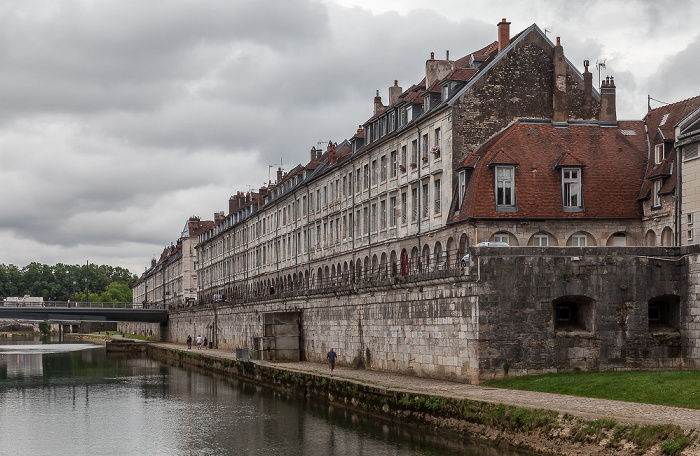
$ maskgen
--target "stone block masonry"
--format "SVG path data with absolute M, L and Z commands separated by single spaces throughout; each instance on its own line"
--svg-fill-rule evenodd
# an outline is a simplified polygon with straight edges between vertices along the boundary
M 493 377 L 576 370 L 667 369 L 698 368 L 697 293 L 700 267 L 697 252 L 691 254 L 678 248 L 650 247 L 514 247 L 510 248 L 472 248 L 472 266 L 454 274 L 433 274 L 385 279 L 361 286 L 344 286 L 304 292 L 282 299 L 264 299 L 240 305 L 221 305 L 180 309 L 171 313 L 165 340 L 184 342 L 188 334 L 206 336 L 220 348 L 233 351 L 238 347 L 256 348 L 259 338 L 265 336 L 266 315 L 285 313 L 299 316 L 299 359 L 323 362 L 330 347 L 339 353 L 338 365 L 364 366 L 369 369 L 473 383 Z

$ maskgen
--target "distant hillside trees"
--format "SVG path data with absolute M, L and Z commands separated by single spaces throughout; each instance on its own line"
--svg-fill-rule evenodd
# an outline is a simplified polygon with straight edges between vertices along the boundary
M 107 265 L 89 265 L 89 272 L 87 265 L 70 265 L 59 263 L 53 266 L 33 262 L 21 269 L 14 265 L 8 265 L 0 264 L 0 297 L 20 297 L 26 295 L 43 297 L 45 301 L 52 300 L 62 301 L 73 300 L 73 281 L 75 281 L 75 295 L 77 301 L 86 301 L 86 279 L 89 279 L 89 300 L 105 302 L 132 302 L 132 288 L 138 277 L 126 269 Z

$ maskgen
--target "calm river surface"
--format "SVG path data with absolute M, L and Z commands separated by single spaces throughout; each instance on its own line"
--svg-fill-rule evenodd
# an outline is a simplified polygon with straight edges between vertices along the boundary
M 87 344 L 50 343 L 36 339 L 2 338 L 0 342 L 0 453 L 11 455 L 230 455 L 411 455 L 521 456 L 525 454 L 460 440 L 453 436 L 437 436 L 427 431 L 394 424 L 341 408 L 281 396 L 272 390 L 238 381 L 167 366 L 149 359 L 107 355 L 103 346 Z

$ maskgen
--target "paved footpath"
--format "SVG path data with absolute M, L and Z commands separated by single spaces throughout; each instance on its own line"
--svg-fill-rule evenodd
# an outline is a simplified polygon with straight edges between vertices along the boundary
M 604 418 L 612 418 L 619 422 L 649 424 L 675 424 L 685 428 L 700 428 L 700 410 L 590 398 L 544 393 L 510 390 L 445 381 L 391 373 L 345 367 L 336 367 L 333 376 L 347 380 L 409 392 L 462 399 L 468 399 L 493 403 L 499 403 L 530 408 L 541 408 L 570 414 L 591 419 Z M 274 363 L 266 361 L 253 361 L 259 364 L 273 366 L 278 369 L 317 374 L 329 378 L 329 370 L 326 364 L 311 362 L 294 362 Z M 217 349 L 198 349 L 193 345 L 192 351 L 214 358 L 236 360 L 235 352 Z M 170 349 L 186 350 L 185 344 L 153 343 L 154 345 Z

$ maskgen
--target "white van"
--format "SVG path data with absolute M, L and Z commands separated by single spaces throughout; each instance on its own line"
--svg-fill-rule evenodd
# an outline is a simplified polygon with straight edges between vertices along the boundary
M 510 247 L 508 243 L 504 242 L 480 242 L 473 247 Z M 468 250 L 461 260 L 461 266 L 466 268 L 469 264 L 470 260 L 470 253 Z

